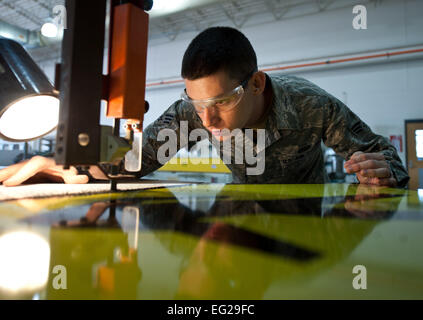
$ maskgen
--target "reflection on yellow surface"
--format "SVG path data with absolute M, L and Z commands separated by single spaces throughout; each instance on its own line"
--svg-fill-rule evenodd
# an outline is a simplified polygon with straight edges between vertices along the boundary
M 0 238 L 0 290 L 5 294 L 30 293 L 42 288 L 47 284 L 48 276 L 50 257 L 50 247 L 47 241 L 40 236 L 32 232 L 26 231 L 17 231 L 4 234 Z
M 230 185 L 205 184 L 108 195 L 64 198 L 65 206 L 45 207 L 41 212 L 16 216 L 16 224 L 48 228 L 51 251 L 51 260 L 47 285 L 41 297 L 50 299 L 230 299 L 341 298 L 414 298 L 423 296 L 423 251 L 422 247 L 423 205 L 416 192 L 412 191 L 355 185 Z M 368 269 L 368 291 L 355 291 L 352 287 L 354 265 L 365 265 Z M 67 268 L 67 290 L 58 290 L 52 285 L 55 275 L 53 271 L 56 264 Z M 10 205 L 3 207 L 6 216 L 10 217 Z M 11 270 L 1 269 L 2 280 Z

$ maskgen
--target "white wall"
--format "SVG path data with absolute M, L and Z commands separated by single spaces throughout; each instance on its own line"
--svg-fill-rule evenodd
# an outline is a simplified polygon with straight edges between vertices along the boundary
M 423 44 L 423 0 L 383 0 L 376 5 L 367 4 L 367 30 L 355 30 L 352 26 L 352 7 L 323 12 L 318 14 L 257 25 L 252 21 L 241 30 L 251 41 L 257 52 L 259 66 L 273 65 L 285 62 L 384 49 Z M 418 60 L 386 63 L 373 63 L 352 67 L 313 71 L 304 71 L 298 74 L 312 81 L 343 101 L 357 114 L 378 133 L 385 136 L 402 134 L 404 140 L 404 119 L 423 118 L 423 58 Z M 183 54 L 194 34 L 182 34 L 175 41 L 165 44 L 151 45 L 148 54 L 148 80 L 152 81 L 178 77 Z M 183 89 L 183 84 L 147 89 L 147 97 L 151 105 L 151 111 L 146 116 L 146 125 L 158 117 L 180 94 Z M 404 152 L 400 156 L 405 159 Z
M 241 30 L 251 41 L 256 50 L 260 67 L 304 59 L 312 59 L 350 53 L 371 51 L 423 44 L 423 0 L 381 0 L 367 5 L 368 30 L 355 30 L 352 26 L 353 15 L 352 10 L 353 5 L 340 9 L 331 10 L 312 15 L 258 24 L 258 20 L 271 21 L 260 16 L 251 18 Z M 312 81 L 343 101 L 378 133 L 387 136 L 394 134 L 402 134 L 404 139 L 404 119 L 423 118 L 423 59 L 385 63 L 370 63 L 358 66 L 324 70 L 305 70 L 298 74 Z M 147 82 L 179 78 L 183 54 L 190 41 L 197 33 L 182 33 L 173 42 L 150 42 L 148 54 Z M 151 123 L 169 106 L 180 97 L 183 88 L 183 84 L 177 85 L 147 88 L 146 98 L 150 103 L 150 110 L 145 119 L 145 125 Z M 47 63 L 43 63 L 50 76 L 52 70 Z M 406 158 L 402 152 L 401 157 Z

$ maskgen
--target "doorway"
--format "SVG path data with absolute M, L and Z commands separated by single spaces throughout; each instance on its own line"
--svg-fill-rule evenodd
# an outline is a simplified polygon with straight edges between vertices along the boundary
M 417 190 L 418 188 L 423 189 L 423 119 L 414 120 L 405 120 L 406 142 L 406 156 L 407 168 L 410 178 L 409 185 L 409 189 Z

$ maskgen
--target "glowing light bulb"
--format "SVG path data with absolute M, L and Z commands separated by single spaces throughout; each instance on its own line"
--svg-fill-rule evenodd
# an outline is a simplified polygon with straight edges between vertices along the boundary
M 40 137 L 50 132 L 56 128 L 59 116 L 59 99 L 55 97 L 46 95 L 27 97 L 19 100 L 9 107 L 0 117 L 0 133 L 4 136 L 12 140 L 19 141 L 26 141 Z
M 43 25 L 41 29 L 41 34 L 46 37 L 50 38 L 54 38 L 57 37 L 58 33 L 58 29 L 56 25 L 54 23 L 48 22 Z

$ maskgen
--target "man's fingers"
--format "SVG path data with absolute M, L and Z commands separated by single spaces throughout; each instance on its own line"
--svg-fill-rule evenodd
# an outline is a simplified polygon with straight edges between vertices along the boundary
M 83 184 L 88 183 L 89 179 L 87 175 L 78 175 L 78 171 L 74 166 L 67 170 L 64 170 L 62 166 L 56 165 L 54 160 L 38 156 L 35 156 L 29 160 L 15 165 L 13 165 L 0 171 L 0 181 L 6 186 L 16 186 L 21 184 L 26 181 L 42 182 L 43 181 L 64 182 L 68 184 Z
M 344 167 L 345 165 L 345 168 L 349 167 L 355 164 L 373 160 L 374 161 L 385 161 L 386 163 L 385 156 L 381 153 L 366 153 L 359 151 L 358 151 L 353 154 L 349 160 L 345 162 Z
M 359 151 L 358 151 L 354 153 L 353 154 L 348 161 L 345 162 L 347 163 L 351 163 L 351 164 L 356 162 L 356 158 L 357 160 L 358 158 L 361 154 L 365 154 L 363 152 Z
M 2 182 L 8 179 L 16 173 L 21 168 L 22 168 L 27 161 L 23 161 L 23 162 L 18 163 L 10 166 L 1 170 L 0 171 L 0 182 Z
M 71 166 L 68 170 L 64 170 L 71 173 L 75 175 L 78 175 L 78 171 L 75 167 Z
M 368 169 L 389 168 L 389 167 L 388 163 L 384 160 L 377 160 L 371 159 L 373 160 L 366 160 L 361 162 L 355 163 L 351 163 L 349 162 L 345 163 L 345 168 L 348 173 L 355 173 Z
M 397 181 L 393 178 L 379 178 L 379 185 L 381 186 L 396 187 L 397 185 Z
M 46 173 L 50 176 L 51 180 L 57 181 L 55 180 L 58 180 L 53 178 L 57 178 L 61 179 L 58 181 L 68 184 L 83 184 L 88 183 L 89 179 L 88 176 L 84 175 L 78 175 L 78 170 L 74 167 L 70 167 L 70 169 L 66 170 L 64 170 L 62 166 L 56 166 L 53 168 L 44 170 L 44 173 Z
M 65 175 L 64 174 L 63 179 L 66 184 L 84 184 L 88 183 L 89 179 L 88 176 L 84 175 Z
M 88 176 L 84 175 L 78 175 L 78 172 L 76 168 L 74 167 L 69 167 L 71 168 L 67 170 L 63 170 L 63 179 L 66 184 L 84 184 L 88 183 L 89 179 Z
M 3 181 L 3 185 L 8 186 L 14 186 L 18 185 L 27 180 L 39 172 L 40 172 L 47 168 L 55 166 L 55 163 L 53 159 L 46 158 L 37 156 L 35 156 L 28 161 L 11 176 L 7 180 Z
M 351 156 L 351 157 L 349 161 L 352 162 L 360 162 L 368 160 L 385 160 L 385 156 L 383 154 L 379 153 L 364 153 L 360 151 L 355 153 Z
M 391 176 L 391 172 L 389 168 L 380 168 L 376 169 L 364 169 L 360 171 L 360 174 L 363 176 L 373 178 L 375 177 L 380 178 L 388 178 Z
M 364 154 L 364 152 L 360 151 L 358 151 L 354 153 L 353 154 L 351 157 L 351 158 L 356 157 L 361 154 Z

